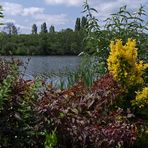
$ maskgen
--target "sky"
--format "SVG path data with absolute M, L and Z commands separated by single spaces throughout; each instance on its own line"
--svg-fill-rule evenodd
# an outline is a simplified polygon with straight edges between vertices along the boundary
M 31 33 L 31 29 L 33 24 L 37 24 L 38 28 L 40 31 L 40 27 L 43 22 L 46 22 L 48 28 L 52 25 L 54 25 L 56 31 L 59 31 L 63 29 L 70 28 L 74 29 L 76 18 L 86 15 L 82 13 L 83 9 L 83 7 L 82 6 L 85 0 L 0 0 L 0 5 L 4 6 L 3 7 L 4 13 L 4 19 L 0 21 L 2 21 L 5 23 L 11 22 L 15 24 L 19 29 L 20 34 L 21 33 Z M 140 6 L 141 4 L 143 5 L 145 10 L 148 10 L 148 0 L 88 0 L 89 5 L 94 8 L 98 11 L 98 13 L 94 15 L 99 19 L 99 23 L 103 25 L 103 20 L 105 20 L 110 14 L 118 11 L 121 6 L 127 5 L 127 8 L 132 11 L 136 11 Z M 148 21 L 148 17 L 147 16 L 143 18 L 147 21 Z

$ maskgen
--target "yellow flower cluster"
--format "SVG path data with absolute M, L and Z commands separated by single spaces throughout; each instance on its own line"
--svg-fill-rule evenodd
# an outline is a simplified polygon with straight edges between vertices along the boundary
M 136 99 L 132 101 L 132 105 L 134 106 L 138 106 L 140 108 L 148 107 L 148 87 L 145 87 L 141 92 L 139 91 L 136 96 Z
M 148 136 L 148 129 L 146 129 L 145 131 L 145 135 L 146 133 Z
M 142 79 L 143 71 L 144 69 L 148 67 L 148 64 L 143 64 L 143 61 L 139 61 L 141 62 L 137 63 L 137 54 L 136 41 L 130 38 L 129 38 L 126 44 L 124 45 L 123 46 L 122 40 L 119 39 L 114 42 L 112 41 L 110 45 L 110 49 L 111 49 L 109 57 L 107 61 L 108 63 L 108 68 L 109 72 L 113 75 L 114 79 L 121 83 L 124 86 L 128 85 L 142 84 L 143 82 L 143 77 Z

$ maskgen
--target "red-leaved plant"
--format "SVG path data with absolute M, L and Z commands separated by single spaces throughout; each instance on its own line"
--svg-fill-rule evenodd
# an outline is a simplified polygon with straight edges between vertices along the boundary
M 137 135 L 136 130 L 136 124 L 130 123 L 125 114 L 122 110 L 118 110 L 112 111 L 111 107 L 116 101 L 120 94 L 120 87 L 113 79 L 111 75 L 107 74 L 93 83 L 94 84 L 90 92 L 85 88 L 83 83 L 79 83 L 73 87 L 67 90 L 59 91 L 50 88 L 50 89 L 46 91 L 42 94 L 42 98 L 39 102 L 36 108 L 38 112 L 40 117 L 42 118 L 42 123 L 38 126 L 43 130 L 46 126 L 46 130 L 50 130 L 56 128 L 58 133 L 60 147 L 68 148 L 69 147 L 88 147 L 86 148 L 114 147 L 118 146 L 125 147 L 129 147 L 133 144 L 135 140 Z M 49 123 L 53 125 L 49 127 Z

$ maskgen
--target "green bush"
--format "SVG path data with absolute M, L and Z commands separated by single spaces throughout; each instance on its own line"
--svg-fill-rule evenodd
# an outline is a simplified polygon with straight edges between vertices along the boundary
M 36 113 L 35 112 L 34 108 L 38 98 L 38 88 L 41 86 L 39 81 L 38 80 L 34 81 L 26 81 L 19 78 L 19 74 L 17 70 L 17 66 L 15 63 L 11 63 L 6 61 L 5 62 L 1 60 L 0 63 L 1 67 L 0 68 L 1 75 L 0 82 L 0 118 L 1 116 L 0 123 L 0 147 L 39 147 L 44 145 L 44 140 L 43 136 L 41 136 L 39 131 L 37 129 L 38 118 Z
M 87 53 L 98 55 L 98 59 L 101 61 L 105 61 L 106 63 L 106 60 L 109 54 L 109 45 L 111 40 L 120 39 L 122 39 L 124 43 L 126 42 L 128 38 L 132 38 L 136 39 L 138 45 L 137 46 L 139 50 L 139 58 L 144 61 L 147 62 L 148 58 L 147 60 L 148 55 L 147 48 L 148 36 L 146 32 L 148 31 L 147 24 L 148 23 L 143 20 L 143 16 L 146 15 L 146 14 L 144 9 L 142 5 L 135 13 L 133 13 L 127 9 L 127 5 L 120 8 L 118 12 L 111 14 L 111 16 L 105 20 L 105 25 L 101 28 L 99 24 L 97 19 L 93 16 L 93 12 L 97 12 L 98 11 L 93 8 L 91 8 L 87 2 L 86 0 L 83 7 L 84 11 L 82 12 L 86 13 L 87 20 L 87 24 L 86 29 L 87 35 L 86 39 L 87 43 Z

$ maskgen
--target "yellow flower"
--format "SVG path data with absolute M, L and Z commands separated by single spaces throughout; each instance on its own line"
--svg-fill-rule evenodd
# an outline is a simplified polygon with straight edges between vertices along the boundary
M 145 132 L 145 134 L 148 134 L 148 128 Z
M 116 40 L 115 42 L 111 41 L 110 46 L 110 54 L 107 60 L 108 64 L 108 69 L 113 76 L 115 80 L 116 80 L 125 86 L 129 86 L 137 84 L 142 84 L 143 82 L 143 77 L 142 79 L 143 71 L 144 69 L 148 67 L 148 64 L 143 64 L 143 60 L 138 63 L 137 62 L 137 55 L 136 40 L 129 38 L 126 44 L 124 46 L 121 39 Z
M 141 91 L 137 92 L 136 99 L 132 101 L 132 105 L 134 106 L 138 106 L 139 108 L 143 108 L 148 106 L 148 87 L 146 87 L 140 92 Z

